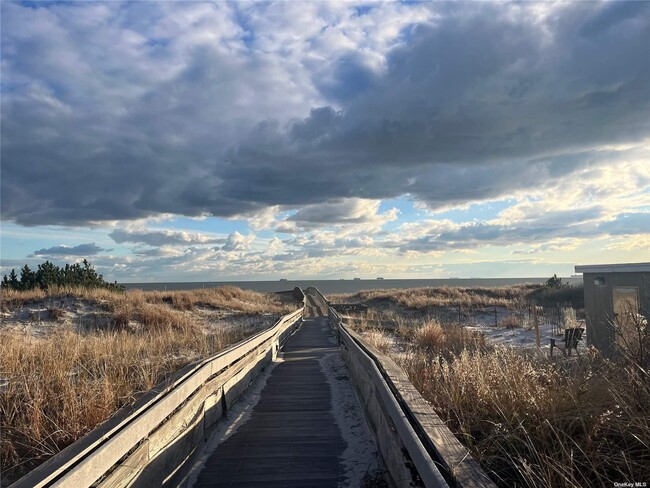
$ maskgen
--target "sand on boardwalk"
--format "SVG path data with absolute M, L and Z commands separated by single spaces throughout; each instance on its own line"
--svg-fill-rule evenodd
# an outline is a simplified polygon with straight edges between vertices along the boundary
M 347 446 L 342 455 L 341 461 L 345 469 L 347 481 L 338 486 L 351 488 L 362 486 L 368 478 L 383 479 L 385 475 L 385 468 L 374 436 L 370 430 L 364 414 L 362 405 L 352 384 L 347 366 L 338 351 L 322 357 L 319 361 L 321 369 L 329 385 L 332 399 L 332 412 L 336 423 Z M 329 336 L 332 345 L 336 345 L 336 340 L 333 334 Z M 323 326 L 331 331 L 329 326 Z
M 342 453 L 341 461 L 345 470 L 346 480 L 338 484 L 342 488 L 354 488 L 362 486 L 368 478 L 384 479 L 385 469 L 374 436 L 370 431 L 357 395 L 351 383 L 347 367 L 340 356 L 339 352 L 334 352 L 323 357 L 318 361 L 330 388 L 332 402 L 331 406 L 335 422 L 347 444 L 347 449 Z M 247 391 L 232 407 L 210 435 L 198 459 L 186 478 L 188 488 L 194 485 L 206 462 L 219 446 L 235 433 L 239 427 L 247 421 L 258 402 L 269 377 L 277 364 L 284 360 L 281 352 L 277 358 L 255 381 Z M 332 335 L 331 340 L 333 345 L 337 344 Z
M 364 479 L 371 478 L 383 478 L 385 471 L 384 465 L 374 436 L 370 431 L 357 395 L 352 385 L 348 370 L 339 353 L 335 352 L 320 359 L 321 368 L 327 379 L 332 395 L 332 411 L 336 423 L 347 446 L 342 455 L 341 461 L 344 467 L 347 480 L 338 486 L 342 487 L 356 487 L 363 486 Z
M 277 358 L 268 365 L 263 372 L 256 378 L 251 386 L 246 391 L 232 406 L 218 422 L 216 427 L 207 439 L 201 452 L 185 479 L 187 488 L 192 488 L 196 482 L 207 461 L 221 443 L 225 442 L 229 438 L 249 419 L 252 412 L 261 397 L 261 394 L 275 366 L 283 361 L 281 352 Z

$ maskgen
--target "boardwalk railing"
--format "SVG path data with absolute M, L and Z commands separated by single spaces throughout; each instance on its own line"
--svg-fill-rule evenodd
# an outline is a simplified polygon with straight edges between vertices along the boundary
M 192 455 L 204 439 L 204 434 L 246 389 L 263 368 L 274 359 L 280 347 L 302 321 L 303 308 L 284 316 L 273 326 L 216 354 L 185 367 L 168 380 L 146 393 L 133 404 L 118 411 L 114 416 L 10 486 L 17 488 L 50 487 L 63 487 L 78 488 L 91 486 L 108 487 L 140 486 L 144 487 L 174 485 Z
M 462 488 L 495 486 L 487 475 L 410 382 L 404 371 L 390 358 L 374 349 L 358 334 L 345 325 L 337 312 L 330 306 L 328 311 L 331 324 L 337 332 L 342 356 L 348 366 L 354 384 L 361 398 L 367 417 L 377 439 L 379 448 L 390 475 L 397 486 L 454 487 Z M 319 291 L 320 297 L 329 303 Z

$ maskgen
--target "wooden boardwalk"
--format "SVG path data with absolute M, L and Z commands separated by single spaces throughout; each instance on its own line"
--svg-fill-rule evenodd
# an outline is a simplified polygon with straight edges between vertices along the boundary
M 327 319 L 327 306 L 312 295 L 307 295 L 305 321 L 284 347 L 284 361 L 275 366 L 250 417 L 235 433 L 219 446 L 208 459 L 194 486 L 198 488 L 213 487 L 251 487 L 286 488 L 335 487 L 346 478 L 339 458 L 346 447 L 331 410 L 331 395 L 327 380 L 319 365 L 319 358 L 338 350 L 332 341 Z

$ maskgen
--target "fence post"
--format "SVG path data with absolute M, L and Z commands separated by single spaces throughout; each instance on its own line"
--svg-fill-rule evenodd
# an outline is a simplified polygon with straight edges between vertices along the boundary
M 494 326 L 497 327 L 498 325 L 497 308 L 496 304 L 494 307 L 494 322 L 495 320 Z
M 537 309 L 535 307 L 533 313 L 533 318 L 536 336 L 536 340 L 537 348 L 540 349 L 541 347 L 541 343 L 539 326 L 537 313 Z

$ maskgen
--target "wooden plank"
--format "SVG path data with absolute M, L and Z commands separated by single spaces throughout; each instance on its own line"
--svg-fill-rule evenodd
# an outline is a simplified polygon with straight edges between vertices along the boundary
M 218 421 L 222 417 L 223 413 L 222 401 L 223 391 L 221 388 L 207 397 L 204 403 L 204 427 L 206 430 Z
M 119 466 L 105 479 L 97 486 L 100 488 L 124 488 L 130 486 L 133 481 L 144 468 L 149 461 L 149 441 L 145 440 L 128 458 L 121 462 Z
M 408 486 L 419 481 L 410 472 L 407 479 L 402 466 L 408 462 L 399 462 L 401 449 L 400 444 L 403 445 L 417 469 L 417 473 L 426 487 L 446 487 L 447 484 L 435 465 L 404 415 L 374 362 L 369 364 L 368 356 L 352 338 L 344 328 L 341 335 L 350 355 L 354 356 L 361 366 L 369 375 L 374 388 L 375 398 L 368 399 L 367 407 L 375 420 L 382 419 L 386 422 L 388 418 L 393 424 L 378 431 L 378 441 L 385 446 L 386 452 L 381 451 L 389 468 L 393 467 L 391 474 L 398 486 Z M 398 442 L 393 440 L 396 434 L 399 438 Z
M 329 331 L 324 329 L 325 321 L 319 318 L 305 321 L 300 329 L 289 339 L 284 349 L 284 361 L 275 366 L 248 418 L 233 435 L 219 445 L 207 461 L 198 477 L 196 486 L 265 486 L 312 486 L 311 480 L 317 482 L 316 486 L 331 487 L 337 485 L 345 479 L 340 457 L 345 449 L 345 443 L 334 421 L 330 387 L 318 361 L 323 356 L 337 351 L 328 340 Z
M 201 444 L 204 437 L 203 420 L 203 414 L 202 410 L 197 410 L 193 418 L 186 418 L 184 427 L 181 434 L 173 439 L 170 443 L 158 452 L 157 456 L 154 456 L 135 481 L 132 486 L 146 488 L 151 487 L 166 486 L 173 479 L 173 475 L 182 469 L 185 463 Z
M 163 424 L 149 435 L 150 456 L 153 460 L 159 453 L 169 447 L 171 443 L 185 432 L 189 424 L 193 423 L 198 415 L 203 415 L 204 403 L 207 392 L 203 394 L 197 394 L 186 403 Z
M 253 358 L 223 385 L 223 390 L 225 397 L 226 408 L 230 408 L 232 405 L 249 386 L 256 374 L 253 374 L 256 367 L 261 363 L 265 366 L 271 362 L 272 358 L 272 351 L 266 350 Z
M 412 384 L 403 370 L 390 358 L 374 349 L 360 336 L 346 327 L 345 331 L 372 353 L 379 363 L 393 392 L 398 394 L 399 398 L 407 408 L 408 412 L 419 428 L 421 439 L 429 450 L 433 450 L 437 458 L 457 486 L 464 488 L 481 487 L 492 487 L 496 486 L 477 462 L 473 459 L 468 450 L 454 435 Z
M 237 369 L 231 368 L 210 381 L 189 401 L 175 414 L 150 436 L 150 455 L 154 462 L 156 472 L 166 472 L 180 468 L 185 461 L 194 451 L 200 441 L 201 436 L 207 424 L 204 417 L 206 410 L 214 407 L 214 403 L 207 403 L 208 398 L 213 402 L 219 401 L 218 416 L 222 415 L 221 398 L 224 391 L 231 395 L 230 403 L 234 402 L 236 398 L 232 391 L 233 386 L 244 377 L 248 377 L 246 382 L 241 382 L 239 393 L 245 390 L 261 369 L 269 362 L 272 351 L 267 347 L 257 354 L 250 354 L 237 363 Z M 150 473 L 144 485 L 142 480 L 137 480 L 140 486 L 161 483 L 164 479 Z M 161 454 L 161 459 L 154 459 L 164 450 L 170 452 Z M 208 422 L 215 422 L 214 418 L 217 413 L 213 413 L 213 417 Z M 188 431 L 193 432 L 188 437 Z M 181 442 L 176 441 L 181 438 Z
M 231 368 L 209 382 L 177 412 L 160 427 L 149 436 L 148 444 L 149 448 L 148 453 L 156 467 L 155 474 L 148 472 L 137 479 L 137 484 L 141 486 L 148 484 L 160 484 L 165 479 L 160 477 L 160 473 L 178 469 L 182 464 L 192 453 L 199 442 L 196 438 L 199 432 L 203 432 L 205 424 L 203 417 L 207 399 L 211 398 L 213 402 L 220 401 L 223 389 L 229 390 L 228 383 L 236 382 L 246 374 L 250 377 L 255 377 L 263 365 L 267 364 L 271 354 L 267 346 L 260 354 L 249 355 L 237 363 L 239 370 Z M 198 421 L 203 421 L 203 427 L 198 427 Z M 194 435 L 186 436 L 189 429 Z M 184 438 L 184 442 L 175 442 L 180 438 Z M 219 402 L 219 416 L 221 416 L 221 406 Z M 164 449 L 171 452 L 161 454 Z M 215 405 L 208 403 L 208 409 Z
M 49 486 L 87 486 L 97 480 L 121 459 L 123 455 L 140 442 L 154 428 L 191 395 L 215 372 L 222 370 L 248 352 L 254 349 L 264 342 L 276 336 L 301 316 L 301 309 L 281 318 L 273 327 L 206 359 L 185 367 L 168 381 L 151 390 L 132 405 L 123 409 L 106 422 L 16 482 L 13 486 L 19 488 Z

